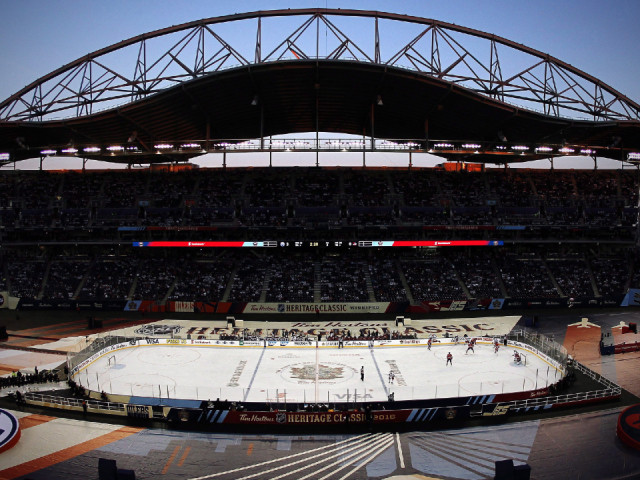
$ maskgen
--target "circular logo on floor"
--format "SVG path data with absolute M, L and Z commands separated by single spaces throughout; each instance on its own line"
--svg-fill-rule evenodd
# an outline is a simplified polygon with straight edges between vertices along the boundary
M 618 419 L 617 432 L 618 436 L 624 443 L 633 448 L 640 450 L 640 404 L 636 404 L 622 411 Z
M 20 437 L 20 428 L 18 420 L 13 414 L 6 410 L 0 409 L 0 453 L 11 448 L 16 444 Z
M 318 364 L 317 378 L 319 382 L 327 384 L 333 384 L 342 382 L 351 379 L 356 373 L 355 369 L 346 365 L 332 362 L 322 362 Z M 302 363 L 292 364 L 284 367 L 277 372 L 286 380 L 300 384 L 305 384 L 314 383 L 316 379 L 316 366 L 315 362 Z

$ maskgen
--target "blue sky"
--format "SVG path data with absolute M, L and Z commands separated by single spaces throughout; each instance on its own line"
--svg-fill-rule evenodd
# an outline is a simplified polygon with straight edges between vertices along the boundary
M 249 11 L 288 8 L 320 7 L 376 10 L 432 18 L 492 33 L 552 55 L 600 79 L 636 102 L 640 102 L 640 0 L 611 0 L 607 2 L 592 0 L 541 0 L 535 1 L 503 0 L 483 1 L 456 0 L 364 1 L 354 0 L 264 1 L 242 0 L 231 2 L 222 1 L 116 0 L 104 1 L 52 0 L 0 0 L 0 14 L 4 20 L 0 35 L 0 99 L 4 99 L 36 79 L 65 64 L 90 52 L 142 33 L 198 19 Z

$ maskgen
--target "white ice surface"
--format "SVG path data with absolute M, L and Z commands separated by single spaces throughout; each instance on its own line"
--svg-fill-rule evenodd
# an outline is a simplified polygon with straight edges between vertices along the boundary
M 553 367 L 532 353 L 527 353 L 527 366 L 513 364 L 513 347 L 501 347 L 497 355 L 492 345 L 484 344 L 476 345 L 475 353 L 466 354 L 466 345 L 436 345 L 430 351 L 424 346 L 405 346 L 369 348 L 283 348 L 153 345 L 127 348 L 105 355 L 77 374 L 76 381 L 93 390 L 136 396 L 189 399 L 270 402 L 305 402 L 384 401 L 392 391 L 396 400 L 494 394 L 542 388 L 554 382 L 559 375 Z M 453 355 L 453 366 L 446 366 L 446 355 L 450 350 Z M 389 371 L 396 373 L 393 385 L 389 380 Z M 108 360 L 114 354 L 116 364 L 108 365 Z M 364 367 L 365 379 L 360 378 L 360 368 Z M 316 362 L 320 367 L 316 383 Z

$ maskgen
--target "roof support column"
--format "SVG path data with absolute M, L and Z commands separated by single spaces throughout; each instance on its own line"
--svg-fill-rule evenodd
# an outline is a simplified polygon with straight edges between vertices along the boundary
M 363 143 L 362 141 L 363 149 L 362 168 L 365 168 L 366 166 L 366 137 L 364 133 L 363 134 Z
M 318 93 L 319 83 L 316 83 L 315 86 L 315 131 L 316 136 L 315 138 L 316 160 L 316 167 L 319 167 L 319 95 Z
M 375 123 L 375 106 L 373 102 L 371 104 L 371 149 L 375 151 L 375 133 L 374 129 Z
M 264 109 L 263 102 L 260 102 L 260 149 L 264 151 Z
M 636 249 L 638 250 L 640 247 L 640 196 L 638 199 L 638 203 L 636 223 Z M 638 173 L 638 177 L 640 178 L 640 165 L 636 164 L 636 168 Z M 640 182 L 638 185 L 638 190 L 640 194 Z

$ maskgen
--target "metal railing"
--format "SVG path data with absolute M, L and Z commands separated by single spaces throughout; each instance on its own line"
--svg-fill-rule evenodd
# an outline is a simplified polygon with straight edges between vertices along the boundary
M 124 412 L 125 408 L 125 404 L 121 403 L 108 402 L 70 397 L 66 397 L 51 395 L 40 394 L 35 392 L 27 392 L 24 396 L 27 403 L 32 402 L 48 403 L 64 407 L 75 407 L 82 408 L 85 401 L 86 401 L 87 407 L 93 409 L 111 411 L 109 412 L 117 411 Z
M 562 367 L 563 371 L 566 371 L 569 355 L 567 350 L 553 339 L 538 333 L 532 332 L 525 329 L 522 329 L 511 332 L 505 336 L 508 340 L 520 342 L 533 347 L 559 363 Z
M 613 382 L 583 365 L 577 362 L 573 361 L 571 366 L 605 387 L 606 388 L 586 392 L 582 392 L 552 396 L 548 396 L 522 400 L 518 400 L 504 403 L 504 405 L 509 405 L 513 408 L 525 408 L 585 401 L 598 399 L 611 398 L 620 396 L 622 392 L 622 388 Z

